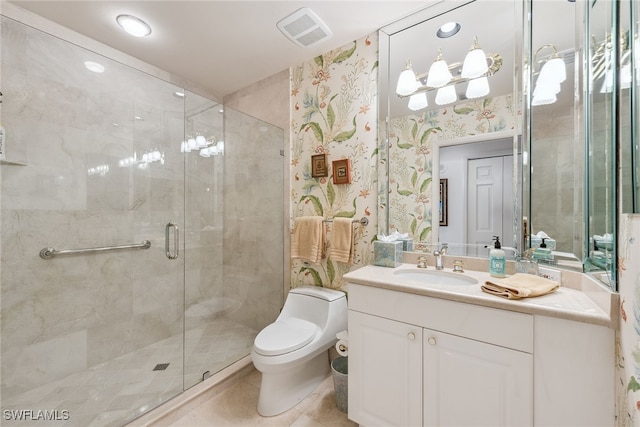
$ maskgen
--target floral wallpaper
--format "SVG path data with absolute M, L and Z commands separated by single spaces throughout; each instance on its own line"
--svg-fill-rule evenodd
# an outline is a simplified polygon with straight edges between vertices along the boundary
M 621 215 L 618 240 L 619 244 L 618 267 L 618 285 L 620 296 L 620 327 L 616 342 L 617 372 L 616 390 L 617 426 L 640 426 L 640 418 L 638 414 L 640 410 L 640 266 L 637 261 L 640 253 L 640 215 Z
M 301 216 L 321 216 L 327 219 L 346 217 L 356 220 L 366 217 L 369 221 L 368 225 L 354 224 L 355 239 L 353 264 L 343 263 L 326 258 L 316 265 L 297 258 L 291 261 L 291 286 L 314 285 L 341 289 L 345 284 L 341 276 L 355 267 L 370 264 L 372 257 L 372 240 L 376 234 L 377 214 L 377 76 L 378 41 L 377 35 L 373 34 L 321 55 L 291 69 L 291 160 L 290 171 L 291 177 L 290 192 L 291 216 L 290 226 L 292 231 L 295 218 Z M 348 158 L 350 165 L 350 184 L 334 184 L 332 161 Z M 326 154 L 328 177 L 312 177 L 311 155 Z M 330 222 L 325 224 L 328 242 L 330 240 L 331 226 Z
M 439 140 L 446 140 L 513 129 L 516 125 L 516 114 L 511 96 L 504 96 L 469 102 L 446 108 L 395 118 L 390 121 L 389 128 L 389 230 L 408 234 L 415 239 L 427 244 L 432 242 L 432 230 L 434 218 L 438 220 L 439 201 L 431 201 L 433 168 L 432 159 L 433 143 Z

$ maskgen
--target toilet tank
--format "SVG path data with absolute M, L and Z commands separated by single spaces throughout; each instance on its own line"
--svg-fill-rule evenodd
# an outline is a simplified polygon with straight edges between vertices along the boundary
M 347 305 L 346 302 L 346 296 L 344 292 L 320 287 L 301 287 L 290 290 L 279 318 L 286 317 L 294 317 L 310 321 L 317 324 L 322 330 L 327 322 L 329 314 L 341 316 L 346 316 Z

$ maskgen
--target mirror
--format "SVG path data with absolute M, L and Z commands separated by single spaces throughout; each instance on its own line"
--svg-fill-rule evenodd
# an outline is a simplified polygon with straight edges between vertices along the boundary
M 414 16 L 406 27 L 394 26 L 383 29 L 388 35 L 389 102 L 388 121 L 388 230 L 408 233 L 415 238 L 417 248 L 447 241 L 451 248 L 458 243 L 466 255 L 476 254 L 477 248 L 486 253 L 484 245 L 491 244 L 493 235 L 499 235 L 505 247 L 515 247 L 513 227 L 513 199 L 516 195 L 512 180 L 503 186 L 503 170 L 509 178 L 513 176 L 513 162 L 497 167 L 486 164 L 481 171 L 497 178 L 493 183 L 484 182 L 474 187 L 475 192 L 468 192 L 473 177 L 467 164 L 497 155 L 513 156 L 513 147 L 519 132 L 518 116 L 520 97 L 515 83 L 517 74 L 515 56 L 520 49 L 517 34 L 522 32 L 520 5 L 516 2 L 464 2 L 439 4 L 425 10 L 423 16 Z M 412 97 L 395 95 L 395 83 L 408 60 L 423 85 L 433 89 L 425 91 L 428 106 L 413 110 L 408 106 Z M 474 91 L 472 84 L 484 78 L 464 78 L 463 63 L 470 48 L 478 46 L 484 51 L 489 70 L 485 75 L 485 90 Z M 429 85 L 429 74 L 434 75 L 432 65 L 440 57 L 447 62 L 453 76 L 450 83 L 439 89 Z M 458 23 L 461 29 L 453 36 L 442 38 L 437 35 L 439 28 L 450 22 Z M 492 22 L 499 22 L 503 30 L 494 32 Z M 450 100 L 443 94 L 446 89 L 455 91 Z M 451 153 L 466 161 L 451 163 L 453 159 Z M 441 154 L 448 161 L 450 166 L 440 163 Z M 503 217 L 504 205 L 509 214 Z M 441 203 L 441 187 L 445 192 Z M 499 141 L 492 147 L 491 141 Z
M 619 33 L 621 50 L 619 56 L 619 66 L 621 70 L 620 117 L 620 137 L 621 165 L 622 209 L 623 213 L 640 213 L 640 142 L 640 98 L 640 92 L 638 88 L 640 81 L 640 65 L 637 58 L 640 53 L 639 37 L 640 33 L 639 23 L 635 22 L 640 12 L 640 5 L 637 0 L 619 3 L 620 13 Z
M 593 255 L 593 236 L 605 237 L 612 232 L 608 225 L 600 225 L 600 217 L 610 218 L 612 183 L 588 172 L 594 168 L 606 175 L 613 170 L 611 162 L 603 161 L 600 152 L 586 160 L 597 146 L 588 144 L 588 137 L 605 133 L 608 125 L 597 128 L 589 115 L 594 97 L 584 97 L 588 88 L 582 83 L 585 34 L 591 34 L 582 25 L 586 9 L 611 2 L 578 3 L 570 1 L 542 2 L 460 1 L 439 3 L 381 30 L 380 97 L 388 104 L 381 111 L 381 154 L 385 167 L 380 169 L 380 211 L 379 233 L 409 233 L 417 249 L 432 248 L 445 242 L 460 249 L 460 255 L 487 256 L 492 235 L 499 235 L 513 256 L 537 248 L 543 236 L 553 251 L 553 259 L 540 261 L 556 266 L 583 271 L 583 263 Z M 486 77 L 490 91 L 468 91 L 469 80 L 462 77 L 461 66 L 474 41 L 484 50 L 489 70 L 482 77 Z M 453 77 L 445 86 L 454 86 L 454 95 L 439 93 L 438 83 L 428 82 L 433 63 L 445 59 Z M 418 88 L 413 92 L 397 93 L 399 76 L 409 66 L 415 72 Z M 444 39 L 437 36 L 438 28 L 449 22 L 459 23 L 461 27 L 455 35 Z M 473 179 L 483 174 L 494 176 L 491 183 L 474 186 Z M 494 166 L 474 167 L 475 160 L 499 159 Z M 452 157 L 463 164 L 454 171 L 450 170 L 446 159 Z M 450 181 L 452 174 L 463 181 L 459 186 Z M 599 184 L 606 197 L 602 199 L 594 183 Z M 510 170 L 506 181 L 498 172 Z M 543 71 L 559 64 L 563 64 L 553 72 Z M 478 238 L 478 230 L 486 231 Z
M 497 235 L 513 257 L 518 244 L 514 227 L 514 207 L 520 206 L 519 186 L 514 185 L 513 174 L 519 169 L 519 146 L 521 127 L 520 65 L 514 58 L 520 57 L 522 33 L 522 6 L 521 2 L 485 1 L 439 3 L 418 14 L 383 29 L 387 39 L 381 42 L 381 52 L 386 48 L 389 55 L 385 62 L 381 53 L 381 72 L 388 74 L 388 83 L 381 88 L 381 93 L 388 94 L 389 107 L 380 123 L 386 123 L 387 159 L 386 175 L 379 180 L 388 184 L 387 191 L 381 192 L 381 205 L 388 206 L 387 221 L 379 233 L 406 232 L 415 239 L 414 247 L 421 249 L 444 242 L 462 255 L 486 256 L 493 237 Z M 421 108 L 410 105 L 415 96 L 399 96 L 396 92 L 396 82 L 409 61 L 421 87 L 417 92 L 426 95 L 428 105 Z M 468 77 L 463 68 L 467 54 L 473 46 L 483 50 L 488 71 L 479 77 Z M 440 58 L 446 61 L 452 75 L 451 81 L 439 89 L 428 79 L 436 72 L 433 64 Z M 439 37 L 438 32 L 443 25 L 451 22 L 460 24 L 458 32 L 450 37 Z M 473 84 L 485 77 L 486 90 L 475 90 Z

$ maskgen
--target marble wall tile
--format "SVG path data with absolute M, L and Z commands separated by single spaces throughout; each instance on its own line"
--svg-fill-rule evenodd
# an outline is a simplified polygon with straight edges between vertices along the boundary
M 283 198 L 284 158 L 281 154 L 284 142 L 283 130 L 228 107 L 225 110 L 225 164 L 224 195 L 225 217 L 224 238 L 224 296 L 241 302 L 242 307 L 231 314 L 230 318 L 257 330 L 261 329 L 276 318 L 283 301 L 283 268 L 284 264 L 283 231 Z
M 21 24 L 2 18 L 3 123 L 10 137 L 6 144 L 20 149 L 14 152 L 26 166 L 2 165 L 1 214 L 2 276 L 1 291 L 3 396 L 9 396 L 77 372 L 169 336 L 182 333 L 183 299 L 183 260 L 169 263 L 164 254 L 164 226 L 168 221 L 183 222 L 184 164 L 179 148 L 184 132 L 182 101 L 173 96 L 174 86 Z M 42 248 L 73 249 L 137 243 L 147 239 L 153 243 L 151 249 L 56 257 L 45 261 L 37 255 Z M 120 160 L 155 149 L 165 153 L 165 163 L 151 163 L 146 168 L 120 165 Z M 89 58 L 102 63 L 109 72 L 101 76 L 87 71 L 82 63 Z

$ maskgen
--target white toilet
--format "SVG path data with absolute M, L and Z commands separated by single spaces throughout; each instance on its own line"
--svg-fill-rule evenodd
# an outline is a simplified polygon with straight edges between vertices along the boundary
M 327 350 L 337 343 L 336 333 L 347 329 L 347 302 L 345 293 L 321 287 L 303 287 L 290 290 L 283 308 L 276 321 L 263 329 L 255 339 L 251 357 L 256 369 L 262 373 L 262 379 L 257 411 L 263 416 L 274 416 L 291 408 L 301 401 L 327 377 L 330 367 Z

